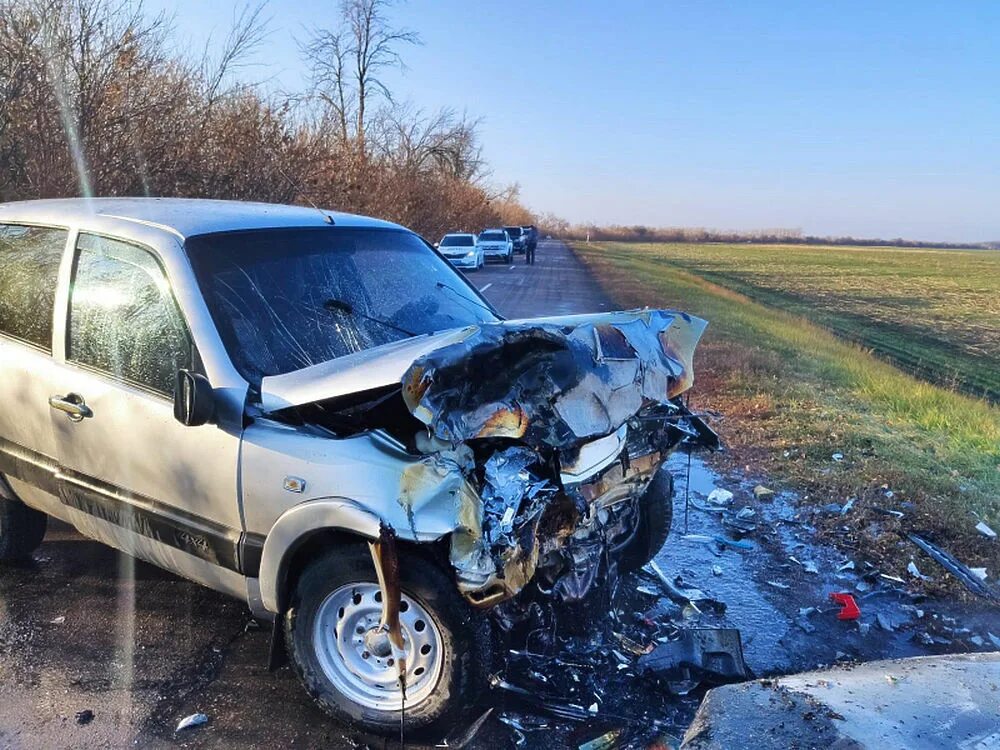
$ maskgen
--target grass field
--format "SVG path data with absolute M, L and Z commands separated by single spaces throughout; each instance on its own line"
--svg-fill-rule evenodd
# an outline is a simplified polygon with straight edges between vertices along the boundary
M 994 388 L 1000 361 L 997 290 L 1000 286 L 1000 255 L 946 251 L 762 246 L 593 244 L 576 243 L 573 247 L 619 305 L 674 307 L 699 315 L 711 322 L 696 358 L 696 405 L 721 412 L 719 428 L 730 450 L 721 460 L 797 491 L 806 500 L 817 505 L 857 498 L 850 525 L 838 517 L 831 532 L 900 573 L 913 550 L 896 533 L 903 530 L 928 531 L 968 563 L 986 565 L 993 575 L 1000 575 L 1000 547 L 972 531 L 978 516 L 1000 530 L 1000 406 L 928 382 L 880 358 L 903 362 L 910 371 L 927 373 L 930 362 L 951 364 L 954 379 L 970 390 Z M 904 511 L 902 521 L 883 514 L 886 509 Z M 892 345 L 873 354 L 880 341 Z
M 866 348 L 924 379 L 1000 402 L 1000 252 L 893 248 L 724 244 L 661 244 L 617 246 L 690 272 L 770 306 L 801 315 Z

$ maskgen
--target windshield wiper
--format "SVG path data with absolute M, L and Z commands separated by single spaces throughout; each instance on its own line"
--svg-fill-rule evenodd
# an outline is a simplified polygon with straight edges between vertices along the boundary
M 439 288 L 448 290 L 458 297 L 477 306 L 481 309 L 487 312 L 492 316 L 496 316 L 496 312 L 487 306 L 471 297 L 464 295 L 456 289 L 449 285 L 438 280 L 435 285 Z
M 417 336 L 418 334 L 394 324 L 388 321 L 373 317 L 358 311 L 349 303 L 341 300 L 330 298 L 323 303 L 324 309 L 333 312 L 341 313 L 366 319 L 410 336 Z

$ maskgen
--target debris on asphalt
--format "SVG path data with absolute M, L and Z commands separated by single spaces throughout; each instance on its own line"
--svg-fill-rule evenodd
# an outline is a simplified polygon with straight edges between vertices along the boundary
M 724 506 L 729 504 L 733 498 L 733 494 L 731 491 L 721 488 L 716 488 L 711 491 L 707 497 L 707 501 L 711 504 Z
M 772 580 L 767 580 L 766 583 L 771 586 L 782 590 L 786 590 L 791 587 L 787 584 Z
M 681 630 L 679 639 L 658 644 L 652 652 L 639 658 L 638 664 L 641 674 L 653 674 L 667 681 L 671 691 L 681 695 L 686 694 L 703 682 L 715 684 L 748 680 L 747 666 L 744 662 L 740 630 L 731 628 L 693 628 Z
M 998 534 L 984 522 L 979 522 L 975 528 L 980 534 L 990 539 L 996 540 Z
M 722 522 L 724 526 L 737 534 L 748 534 L 755 531 L 757 527 L 757 523 L 753 519 L 756 514 L 754 510 L 747 505 L 737 512 L 727 511 L 723 512 L 722 517 Z
M 721 566 L 717 565 L 712 565 L 712 572 L 714 576 L 718 577 L 723 575 L 723 570 Z M 984 572 L 985 574 L 985 569 L 982 569 Z
M 1000 637 L 996 636 L 992 632 L 988 632 L 987 635 L 989 639 L 998 650 L 1000 650 Z
M 837 572 L 844 572 L 848 570 L 855 570 L 855 564 L 853 560 L 848 560 L 837 567 Z
M 53 619 L 49 621 L 49 624 L 58 625 L 64 624 L 66 620 L 66 616 L 58 616 Z
M 174 732 L 179 732 L 207 724 L 208 720 L 208 715 L 199 712 L 188 716 L 182 719 L 178 724 Z
M 683 581 L 680 577 L 670 580 L 655 561 L 650 561 L 643 569 L 647 573 L 651 572 L 661 584 L 664 591 L 671 599 L 683 605 L 693 605 L 700 611 L 698 605 L 703 606 L 707 605 L 720 614 L 725 611 L 726 606 L 723 602 L 713 599 L 698 589 L 685 587 Z
M 775 496 L 774 491 L 761 484 L 757 484 L 753 490 L 753 494 L 756 499 L 760 501 L 769 500 Z
M 911 560 L 907 566 L 907 570 L 910 575 L 915 578 L 922 580 L 928 580 L 928 577 L 921 573 L 913 560 Z
M 842 607 L 837 614 L 837 620 L 855 620 L 859 618 L 861 613 L 859 608 L 853 596 L 848 593 L 835 593 L 829 595 L 830 599 Z
M 95 715 L 93 711 L 89 709 L 85 709 L 76 713 L 75 718 L 78 725 L 85 726 L 91 723 L 95 717 Z
M 449 735 L 436 747 L 447 747 L 464 748 L 473 740 L 493 713 L 495 709 L 491 707 L 483 712 L 480 716 L 467 727 L 458 726 L 461 731 L 455 736 Z
M 620 746 L 620 742 L 624 733 L 623 729 L 616 729 L 605 733 L 589 741 L 583 743 L 578 746 L 578 750 L 612 750 Z
M 972 574 L 984 582 L 988 577 L 988 573 L 986 568 L 982 567 L 978 567 L 974 568 L 969 569 Z
M 851 496 L 845 503 L 841 509 L 839 514 L 844 515 L 850 511 L 853 507 L 855 502 L 855 498 Z
M 844 455 L 838 452 L 831 455 L 831 459 L 835 462 L 842 462 L 844 459 Z
M 891 618 L 886 614 L 882 612 L 876 613 L 876 621 L 881 629 L 887 632 L 894 632 L 896 628 Z
M 908 538 L 955 577 L 970 591 L 978 596 L 993 600 L 1000 600 L 1000 596 L 990 587 L 967 567 L 948 552 L 920 536 L 913 533 L 907 533 Z
M 751 542 L 744 540 L 732 540 L 720 535 L 717 535 L 711 538 L 723 547 L 730 547 L 741 550 L 748 551 L 752 551 L 754 548 Z
M 789 560 L 802 567 L 805 572 L 813 574 L 818 574 L 818 569 L 816 565 L 813 561 L 805 560 L 807 561 L 801 561 L 793 556 L 789 556 Z

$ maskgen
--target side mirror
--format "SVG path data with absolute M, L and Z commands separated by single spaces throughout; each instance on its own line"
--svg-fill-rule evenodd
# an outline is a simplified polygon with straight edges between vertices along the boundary
M 177 373 L 177 377 L 174 395 L 174 417 L 181 423 L 187 426 L 197 426 L 205 424 L 215 416 L 215 404 L 213 387 L 205 376 L 181 368 Z

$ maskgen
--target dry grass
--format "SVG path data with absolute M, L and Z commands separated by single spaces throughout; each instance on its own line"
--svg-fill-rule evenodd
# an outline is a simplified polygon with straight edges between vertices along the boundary
M 820 505 L 857 498 L 847 526 L 843 518 L 832 519 L 825 530 L 844 544 L 854 546 L 874 561 L 901 571 L 913 550 L 894 533 L 902 529 L 928 532 L 969 564 L 985 565 L 993 575 L 1000 574 L 1000 547 L 973 532 L 977 514 L 1000 529 L 1000 408 L 923 381 L 896 368 L 803 317 L 752 300 L 744 294 L 683 269 L 654 252 L 636 251 L 629 245 L 576 244 L 575 248 L 619 305 L 675 307 L 704 317 L 711 322 L 696 359 L 696 403 L 724 415 L 719 427 L 730 451 L 721 458 L 732 467 L 771 477 L 771 482 L 796 490 L 805 502 Z M 881 510 L 902 510 L 906 517 L 900 522 Z M 844 461 L 831 460 L 834 453 L 844 454 Z

